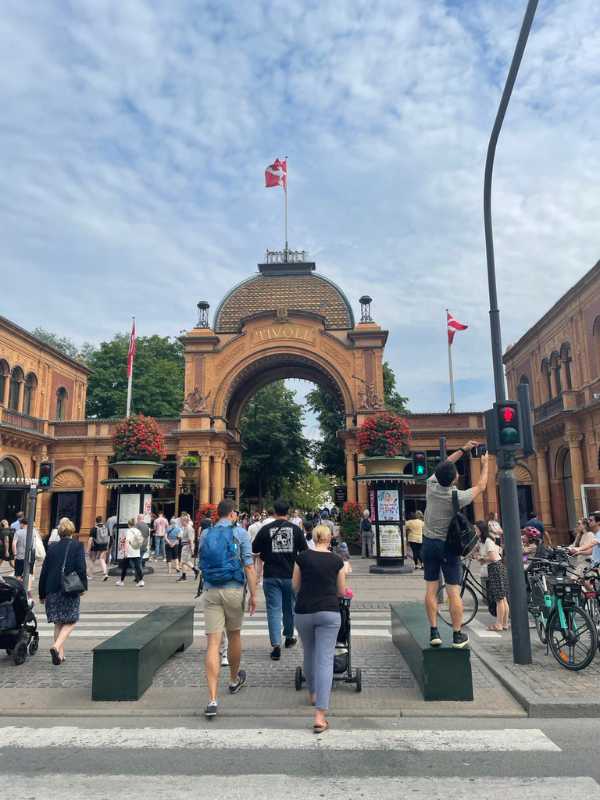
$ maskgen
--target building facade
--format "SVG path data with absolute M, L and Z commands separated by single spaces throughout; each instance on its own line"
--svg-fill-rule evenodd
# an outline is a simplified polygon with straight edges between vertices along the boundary
M 345 426 L 338 434 L 346 455 L 346 497 L 367 504 L 366 484 L 355 480 L 362 472 L 356 430 L 368 416 L 383 412 L 383 354 L 388 335 L 372 318 L 369 297 L 360 298 L 359 320 L 342 290 L 321 274 L 303 257 L 283 261 L 272 253 L 256 273 L 228 292 L 210 321 L 208 303 L 198 303 L 200 315 L 196 326 L 182 336 L 185 359 L 185 397 L 180 418 L 159 420 L 169 453 L 158 476 L 169 480 L 169 487 L 158 491 L 153 501 L 169 515 L 219 501 L 225 494 L 239 498 L 239 475 L 243 452 L 238 423 L 244 407 L 258 389 L 277 379 L 305 378 L 327 389 L 344 410 Z M 111 494 L 101 482 L 111 476 L 112 437 L 118 420 L 84 419 L 88 370 L 6 320 L 0 318 L 0 471 L 7 476 L 36 476 L 36 465 L 47 457 L 55 463 L 54 490 L 42 496 L 37 523 L 48 531 L 63 514 L 72 518 L 85 536 L 97 515 L 106 516 L 111 507 Z M 472 438 L 483 440 L 483 414 L 477 412 L 457 414 L 412 414 L 411 427 L 415 449 L 427 450 L 433 464 L 439 456 L 439 436 L 444 432 L 450 452 Z M 0 515 L 11 519 L 23 504 L 25 492 L 0 488 Z M 407 487 L 407 511 L 424 507 L 424 486 L 415 483 Z M 473 515 L 478 518 L 498 507 L 494 487 L 477 502 Z M 461 463 L 463 484 L 478 480 L 480 464 L 475 458 Z M 194 456 L 198 466 L 181 468 L 185 456 Z
M 510 397 L 515 398 L 519 382 L 529 383 L 534 422 L 536 454 L 519 465 L 521 485 L 529 487 L 531 504 L 558 541 L 567 542 L 587 503 L 588 512 L 600 508 L 600 442 L 600 261 L 556 303 L 518 342 L 507 349 L 504 359 Z

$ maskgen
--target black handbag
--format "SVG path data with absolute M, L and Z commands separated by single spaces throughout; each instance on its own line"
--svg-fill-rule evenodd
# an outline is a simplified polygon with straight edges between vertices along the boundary
M 85 592 L 85 587 L 80 577 L 76 571 L 72 571 L 67 574 L 66 575 L 65 570 L 68 553 L 72 543 L 71 539 L 67 545 L 61 571 L 61 584 L 63 593 L 70 595 L 81 594 Z
M 462 557 L 466 557 L 470 554 L 477 544 L 478 538 L 477 532 L 468 519 L 460 510 L 457 491 L 453 489 L 452 496 L 452 502 L 454 515 L 450 523 L 447 535 L 447 547 L 450 553 Z

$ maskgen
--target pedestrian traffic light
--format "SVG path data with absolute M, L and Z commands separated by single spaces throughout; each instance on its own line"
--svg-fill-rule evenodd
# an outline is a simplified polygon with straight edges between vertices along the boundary
M 498 429 L 498 440 L 501 448 L 517 449 L 522 446 L 521 433 L 519 403 L 512 401 L 506 401 L 496 404 L 496 410 Z
M 51 488 L 53 480 L 53 463 L 49 461 L 40 462 L 39 470 L 38 483 L 39 489 L 47 489 Z
M 413 469 L 413 476 L 418 479 L 426 479 L 428 474 L 427 463 L 427 454 L 423 451 L 418 451 L 412 453 Z

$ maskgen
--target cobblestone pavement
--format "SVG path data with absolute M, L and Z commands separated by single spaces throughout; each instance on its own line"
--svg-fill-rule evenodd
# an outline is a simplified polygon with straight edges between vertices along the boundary
M 15 667 L 7 656 L 0 656 L 0 688 L 91 688 L 92 653 L 84 650 L 74 650 L 68 653 L 67 661 L 60 667 L 52 667 L 45 648 L 19 668 Z M 364 686 L 375 689 L 400 688 L 416 689 L 416 683 L 406 663 L 390 641 L 378 642 L 365 640 L 352 645 L 353 666 L 362 668 Z M 248 672 L 252 687 L 292 688 L 294 684 L 294 669 L 303 662 L 300 644 L 292 651 L 285 651 L 279 664 L 270 660 L 266 641 L 261 644 L 254 642 L 244 651 L 243 666 Z M 205 687 L 206 683 L 203 662 L 204 648 L 196 643 L 185 652 L 174 656 L 156 674 L 153 685 L 159 688 L 182 687 Z M 474 683 L 478 689 L 496 688 L 500 684 L 473 653 L 472 662 Z M 222 669 L 223 680 L 227 681 L 227 668 Z
M 503 637 L 502 641 L 486 642 L 484 646 L 486 652 L 491 654 L 509 674 L 520 681 L 527 689 L 530 694 L 541 700 L 551 700 L 562 698 L 581 702 L 588 698 L 596 698 L 600 684 L 600 657 L 599 654 L 585 671 L 573 672 L 561 667 L 550 653 L 546 654 L 546 648 L 538 641 L 534 630 L 531 630 L 533 663 L 529 665 L 518 665 L 513 663 L 511 637 Z

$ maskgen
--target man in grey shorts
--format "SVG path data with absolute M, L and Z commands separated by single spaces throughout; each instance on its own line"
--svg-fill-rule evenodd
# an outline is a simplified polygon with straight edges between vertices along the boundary
M 215 526 L 204 531 L 199 543 L 201 564 L 204 576 L 204 612 L 205 632 L 207 637 L 206 668 L 209 698 L 205 711 L 206 718 L 215 718 L 218 709 L 217 696 L 220 668 L 220 646 L 223 633 L 227 632 L 230 675 L 229 693 L 235 694 L 246 684 L 246 672 L 240 668 L 242 648 L 241 633 L 245 608 L 246 586 L 249 594 L 248 609 L 251 616 L 256 611 L 256 578 L 253 563 L 252 545 L 247 531 L 236 523 L 237 517 L 232 500 L 224 500 L 219 503 L 217 511 L 219 519 Z M 216 579 L 212 576 L 227 570 L 233 572 L 229 579 Z

